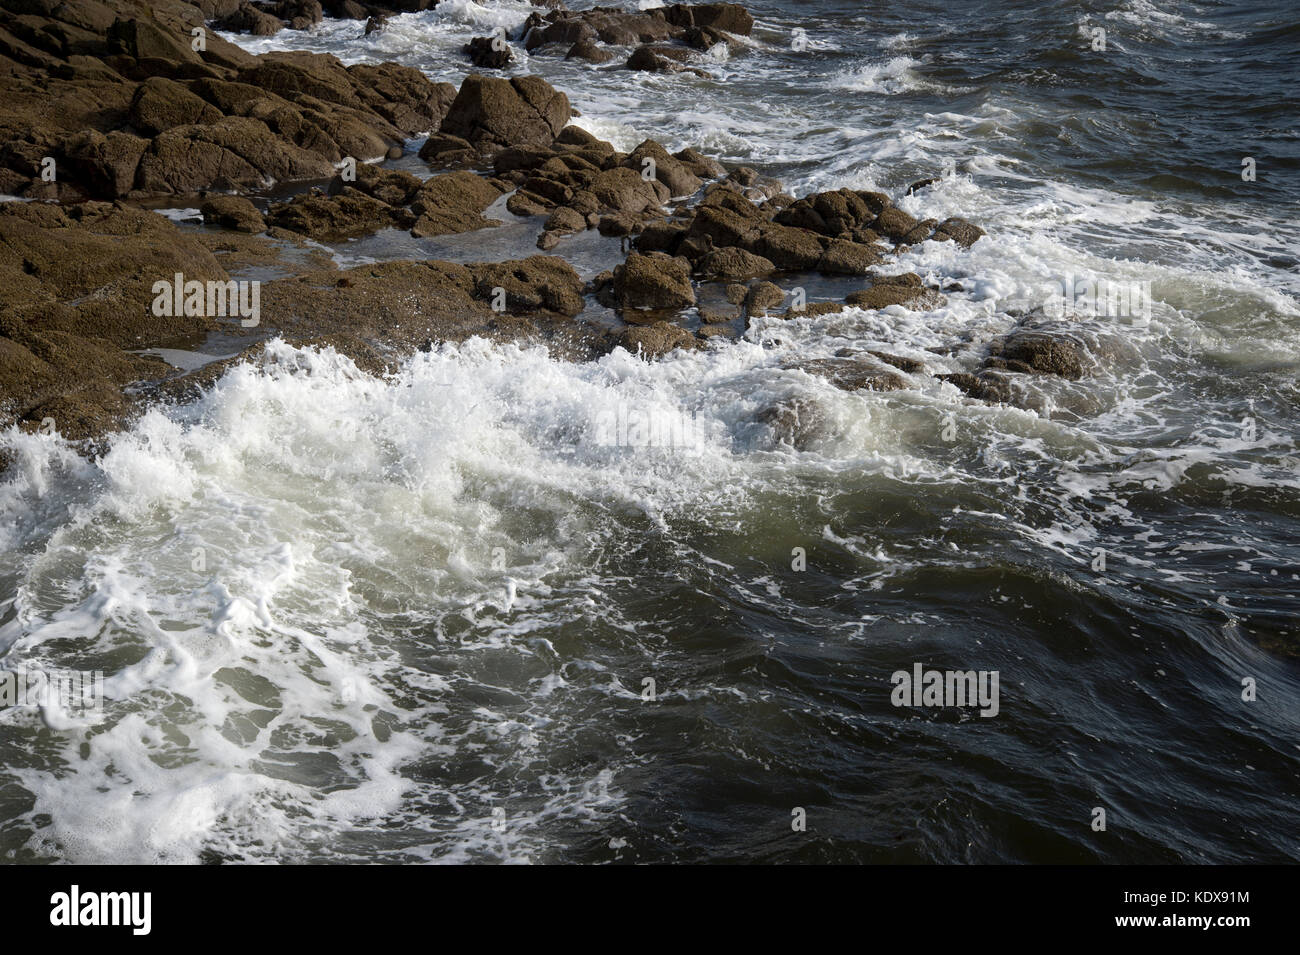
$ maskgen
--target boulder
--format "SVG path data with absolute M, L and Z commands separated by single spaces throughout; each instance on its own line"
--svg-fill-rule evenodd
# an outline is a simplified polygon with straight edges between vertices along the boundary
M 208 197 L 199 208 L 206 223 L 218 225 L 236 231 L 252 234 L 264 232 L 267 226 L 263 217 L 251 201 L 242 197 L 230 195 Z
M 462 138 L 481 151 L 494 152 L 510 146 L 527 145 L 550 145 L 569 120 L 571 113 L 567 97 L 539 78 L 532 76 L 501 79 L 472 74 L 465 79 L 440 128 L 441 133 Z
M 475 278 L 475 294 L 481 299 L 491 302 L 499 297 L 498 288 L 504 289 L 507 310 L 526 310 L 545 309 L 568 316 L 577 316 L 584 307 L 583 282 L 574 269 L 562 258 L 538 255 L 522 260 L 468 265 Z
M 677 349 L 688 350 L 700 347 L 700 342 L 688 330 L 664 321 L 658 321 L 649 325 L 628 327 L 621 332 L 619 342 L 626 350 L 646 360 L 653 360 L 664 356 Z
M 680 309 L 695 305 L 696 297 L 690 279 L 690 266 L 684 259 L 674 258 L 662 253 L 632 253 L 624 263 L 614 269 L 614 292 L 622 310 L 652 309 Z
M 490 69 L 501 69 L 513 62 L 513 56 L 509 44 L 494 37 L 476 37 L 463 47 L 463 52 L 467 53 L 472 64 L 476 67 Z
M 461 233 L 500 224 L 482 216 L 482 212 L 504 193 L 498 185 L 470 172 L 464 171 L 435 176 L 423 183 L 411 203 L 411 210 L 418 218 L 411 230 L 412 236 L 423 237 Z
M 181 84 L 162 77 L 151 77 L 138 87 L 132 101 L 128 115 L 131 125 L 137 132 L 150 137 L 177 126 L 215 123 L 223 118 L 223 113 Z
M 769 274 L 775 270 L 775 266 L 770 260 L 738 248 L 731 247 L 712 251 L 703 256 L 696 264 L 697 271 L 702 275 L 709 278 L 728 280 L 744 280 Z
M 964 247 L 969 247 L 986 234 L 984 230 L 963 219 L 955 218 L 950 218 L 939 224 L 934 233 L 933 238 L 938 241 L 954 240 Z
M 731 3 L 707 3 L 705 4 L 674 4 L 664 9 L 665 17 L 670 24 L 682 27 L 707 27 L 738 35 L 748 36 L 753 29 L 754 19 L 742 5 Z

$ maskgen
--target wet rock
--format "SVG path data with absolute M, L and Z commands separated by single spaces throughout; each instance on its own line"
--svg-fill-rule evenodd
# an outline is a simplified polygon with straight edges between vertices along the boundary
M 472 173 L 462 171 L 435 176 L 425 182 L 412 200 L 410 208 L 417 218 L 410 233 L 418 238 L 460 233 L 497 225 L 498 221 L 484 218 L 482 212 L 503 194 L 503 190 L 496 184 Z
M 662 357 L 678 349 L 688 350 L 700 347 L 701 343 L 688 330 L 664 321 L 659 321 L 649 325 L 628 327 L 621 332 L 619 342 L 628 351 L 646 360 L 651 360 Z
M 489 302 L 498 297 L 497 288 L 505 289 L 505 306 L 510 311 L 544 309 L 568 316 L 577 316 L 582 310 L 584 305 L 582 280 L 574 269 L 562 258 L 537 255 L 526 259 L 496 263 L 481 263 L 468 266 L 475 278 L 475 292 L 478 297 Z
M 686 228 L 683 224 L 664 220 L 657 220 L 646 225 L 634 242 L 635 249 L 642 252 L 662 251 L 671 255 L 676 254 L 680 242 L 686 232 Z
M 900 305 L 916 311 L 932 310 L 941 306 L 944 302 L 942 295 L 929 289 L 912 287 L 907 285 L 878 283 L 869 288 L 846 296 L 845 301 L 848 305 L 865 309 L 880 309 L 895 305 Z
M 465 79 L 440 128 L 440 133 L 463 139 L 481 151 L 494 152 L 509 146 L 528 145 L 551 145 L 568 122 L 571 112 L 566 96 L 536 76 L 517 77 L 507 80 L 472 74 Z
M 812 442 L 824 435 L 827 421 L 825 411 L 815 399 L 803 396 L 797 396 L 782 400 L 761 410 L 756 419 L 770 428 L 777 443 L 788 444 L 800 449 L 810 446 Z
M 754 245 L 754 251 L 772 261 L 779 269 L 794 271 L 816 270 L 822 261 L 824 253 L 823 246 L 815 234 L 806 230 L 773 224 L 763 229 L 760 236 Z
M 419 178 L 411 174 L 398 170 L 389 169 L 373 164 L 361 163 L 356 166 L 356 180 L 352 185 L 363 193 L 392 206 L 403 206 L 409 204 L 419 191 L 423 184 Z M 331 187 L 333 192 L 343 188 L 344 182 L 337 178 Z
M 263 11 L 247 2 L 241 2 L 233 13 L 217 21 L 214 25 L 217 29 L 239 33 L 247 33 L 260 36 L 272 36 L 284 28 L 279 18 Z
M 468 55 L 471 62 L 475 67 L 490 69 L 501 69 L 513 62 L 513 56 L 509 44 L 497 37 L 474 37 L 462 50 Z
M 987 234 L 984 230 L 963 219 L 957 218 L 948 218 L 936 228 L 933 238 L 939 241 L 951 239 L 968 248 L 976 241 Z
M 931 177 L 914 182 L 907 187 L 906 195 L 911 195 L 923 189 L 942 181 L 940 177 Z
M 834 358 L 802 360 L 788 365 L 826 380 L 836 387 L 846 391 L 868 390 L 873 391 L 893 391 L 909 387 L 911 383 L 894 369 L 872 359 L 857 357 L 853 358 Z
M 673 197 L 689 196 L 698 191 L 703 185 L 703 181 L 697 176 L 682 162 L 671 155 L 658 143 L 651 140 L 645 140 L 624 160 L 624 165 L 644 176 L 653 172 L 653 177 L 666 186 Z
M 769 282 L 759 282 L 749 288 L 744 303 L 747 312 L 751 317 L 764 314 L 782 304 L 785 298 L 785 292 L 778 286 Z
M 598 45 L 590 38 L 578 39 L 571 47 L 566 54 L 565 59 L 580 59 L 595 64 L 601 64 L 614 60 L 614 54 Z
M 588 189 L 600 203 L 602 208 L 630 216 L 637 216 L 648 212 L 657 214 L 663 203 L 669 198 L 668 189 L 656 181 L 648 182 L 637 173 L 625 166 L 602 171 L 590 184 Z
M 850 275 L 867 275 L 870 268 L 881 260 L 881 254 L 872 247 L 843 239 L 833 239 L 827 247 L 817 267 L 823 274 Z
M 900 241 L 917 227 L 919 221 L 902 210 L 895 207 L 884 209 L 870 226 L 874 231 L 895 241 Z
M 666 20 L 671 24 L 682 27 L 707 27 L 738 35 L 749 36 L 753 26 L 753 18 L 742 5 L 730 3 L 708 3 L 706 4 L 674 4 L 665 9 Z
M 702 180 L 716 178 L 726 175 L 726 171 L 722 164 L 700 153 L 692 148 L 686 148 L 672 155 L 680 161 L 694 174 Z
M 315 191 L 296 196 L 288 202 L 272 204 L 268 218 L 271 225 L 304 235 L 321 242 L 334 242 L 369 234 L 383 228 L 409 224 L 409 215 L 403 210 L 398 210 L 349 186 L 337 195 L 329 196 Z
M 923 372 L 926 366 L 922 361 L 879 351 L 869 350 L 868 354 L 886 363 L 907 373 L 912 374 Z
M 748 289 L 745 285 L 735 283 L 726 285 L 724 291 L 724 295 L 727 301 L 734 305 L 739 305 L 743 303 L 748 293 Z
M 699 305 L 698 310 L 701 320 L 705 325 L 714 324 L 730 324 L 740 317 L 740 310 L 733 306 L 717 306 Z
M 212 196 L 205 200 L 201 207 L 201 213 L 205 222 L 244 233 L 255 234 L 264 232 L 267 227 L 264 218 L 254 205 L 248 199 L 237 196 Z
M 899 240 L 901 245 L 911 245 L 920 243 L 930 238 L 938 224 L 938 220 L 932 219 L 926 219 L 919 222 L 915 228 L 910 231 Z
M 715 250 L 706 254 L 696 264 L 697 271 L 703 276 L 716 279 L 733 280 L 743 280 L 770 274 L 776 267 L 770 260 L 735 247 Z
M 690 266 L 686 260 L 659 253 L 632 253 L 624 263 L 614 269 L 614 291 L 622 310 L 654 310 L 687 308 L 695 304 L 696 296 L 690 281 Z
M 706 340 L 719 337 L 722 338 L 735 339 L 739 338 L 739 331 L 731 324 L 717 324 L 715 323 L 702 325 L 697 331 L 699 338 Z
M 1073 380 L 1082 378 L 1086 370 L 1092 363 L 1080 342 L 1070 337 L 1039 332 L 1022 330 L 1013 332 L 1002 339 L 994 341 L 990 347 L 990 360 L 996 363 L 1000 361 L 1005 369 L 1056 375 Z
M 788 320 L 792 319 L 818 317 L 830 314 L 834 314 L 844 311 L 847 306 L 843 303 L 837 302 L 820 302 L 816 303 L 806 303 L 800 308 L 790 307 L 782 317 Z
M 943 374 L 936 376 L 939 380 L 949 382 L 970 397 L 996 404 L 1011 404 L 1014 396 L 1009 382 L 1005 376 L 990 372 L 983 372 L 978 375 L 963 373 Z

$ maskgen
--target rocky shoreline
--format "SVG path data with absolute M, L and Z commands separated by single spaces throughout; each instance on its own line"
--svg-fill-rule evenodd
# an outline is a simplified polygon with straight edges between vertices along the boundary
M 728 168 L 691 148 L 672 153 L 651 139 L 626 154 L 575 125 L 567 96 L 536 76 L 469 75 L 458 89 L 395 63 L 346 67 L 332 55 L 282 52 L 254 56 L 216 35 L 214 27 L 264 34 L 310 27 L 328 13 L 382 29 L 386 15 L 429 7 L 285 0 L 277 4 L 201 0 L 1 0 L 0 65 L 7 94 L 0 106 L 0 191 L 27 201 L 0 202 L 0 426 L 53 430 L 90 448 L 151 402 L 195 396 L 234 361 L 258 360 L 267 337 L 334 347 L 379 374 L 414 350 L 473 337 L 544 344 L 558 358 L 588 361 L 621 346 L 647 359 L 737 336 L 758 316 L 813 317 L 850 308 L 936 308 L 945 292 L 890 264 L 899 251 L 930 239 L 970 246 L 985 232 L 962 218 L 918 221 L 881 193 L 840 189 L 796 198 L 750 167 Z M 604 8 L 576 12 L 547 1 L 514 37 L 476 40 L 465 53 L 480 69 L 504 66 L 510 45 L 598 62 L 618 69 L 691 70 L 691 55 L 748 36 L 754 21 L 739 4 L 677 5 L 636 13 Z M 980 401 L 1013 402 L 1015 375 L 1084 376 L 1097 344 L 1033 318 L 992 345 L 977 371 L 954 373 L 910 357 L 862 350 L 797 365 L 845 389 L 896 390 L 932 374 Z M 500 262 L 399 261 L 341 269 L 321 245 L 397 229 L 419 238 L 465 234 L 500 226 L 488 209 L 503 202 L 506 213 L 537 225 L 536 254 Z M 224 312 L 179 308 L 159 315 L 157 282 L 170 280 L 223 285 L 253 273 L 273 276 L 260 282 L 260 314 L 253 328 Z M 564 257 L 565 243 L 590 229 L 623 242 L 623 262 L 586 282 Z M 146 352 L 200 345 L 218 335 L 232 356 L 186 372 Z M 841 301 L 806 302 L 800 276 L 851 277 L 859 287 Z M 187 229 L 148 208 L 158 202 L 199 208 L 208 229 Z M 380 164 L 407 155 L 421 138 L 428 179 Z M 617 326 L 584 321 L 581 315 L 594 302 L 618 314 Z M 267 190 L 292 184 L 299 190 L 275 199 Z

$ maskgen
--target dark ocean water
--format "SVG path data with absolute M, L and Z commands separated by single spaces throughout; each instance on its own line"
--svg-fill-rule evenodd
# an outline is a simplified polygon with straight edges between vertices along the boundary
M 52 439 L 6 435 L 21 462 L 0 490 L 6 549 L 0 579 L 4 664 L 106 670 L 105 718 L 87 729 L 15 709 L 0 714 L 0 847 L 9 859 L 221 861 L 1300 862 L 1300 542 L 1300 317 L 1295 214 L 1300 195 L 1299 14 L 1282 3 L 756 3 L 752 44 L 704 63 L 714 77 L 637 75 L 536 54 L 519 64 L 568 92 L 586 127 L 628 149 L 647 136 L 757 167 L 797 193 L 846 186 L 902 193 L 910 181 L 951 171 L 939 185 L 899 201 L 917 216 L 966 215 L 991 234 L 968 251 L 932 244 L 911 251 L 901 265 L 959 290 L 936 312 L 890 310 L 758 325 L 743 342 L 650 365 L 621 354 L 579 367 L 530 351 L 475 345 L 417 356 L 393 382 L 365 380 L 341 357 L 280 347 L 276 368 L 235 370 L 198 406 L 154 412 L 96 463 L 83 462 Z M 1151 285 L 1150 322 L 1101 321 L 1125 346 L 1084 381 L 1034 380 L 1023 408 L 989 407 L 929 378 L 906 392 L 849 394 L 787 365 L 849 347 L 921 357 L 934 372 L 966 370 L 1063 276 Z M 251 49 L 325 49 L 349 61 L 392 58 L 458 82 L 467 38 L 522 23 L 528 4 L 446 1 L 364 40 L 354 22 L 241 42 Z M 999 711 L 893 706 L 891 675 L 914 668 L 999 673 Z M 680 426 L 665 447 L 601 438 L 620 413 Z M 337 247 L 341 263 L 414 253 L 392 238 Z

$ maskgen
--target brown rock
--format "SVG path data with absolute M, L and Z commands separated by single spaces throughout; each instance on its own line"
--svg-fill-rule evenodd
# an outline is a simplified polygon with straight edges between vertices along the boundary
M 622 331 L 619 343 L 628 351 L 646 360 L 651 360 L 662 357 L 677 349 L 687 350 L 699 347 L 700 343 L 688 330 L 664 321 L 659 321 L 649 325 L 628 327 Z
M 567 97 L 536 76 L 518 77 L 508 80 L 472 74 L 465 79 L 442 124 L 440 132 L 466 140 L 482 151 L 495 151 L 508 146 L 525 145 L 550 145 L 568 122 L 571 112 Z
M 211 196 L 201 205 L 201 212 L 205 222 L 242 232 L 253 234 L 264 232 L 267 226 L 263 216 L 248 199 L 237 196 Z

